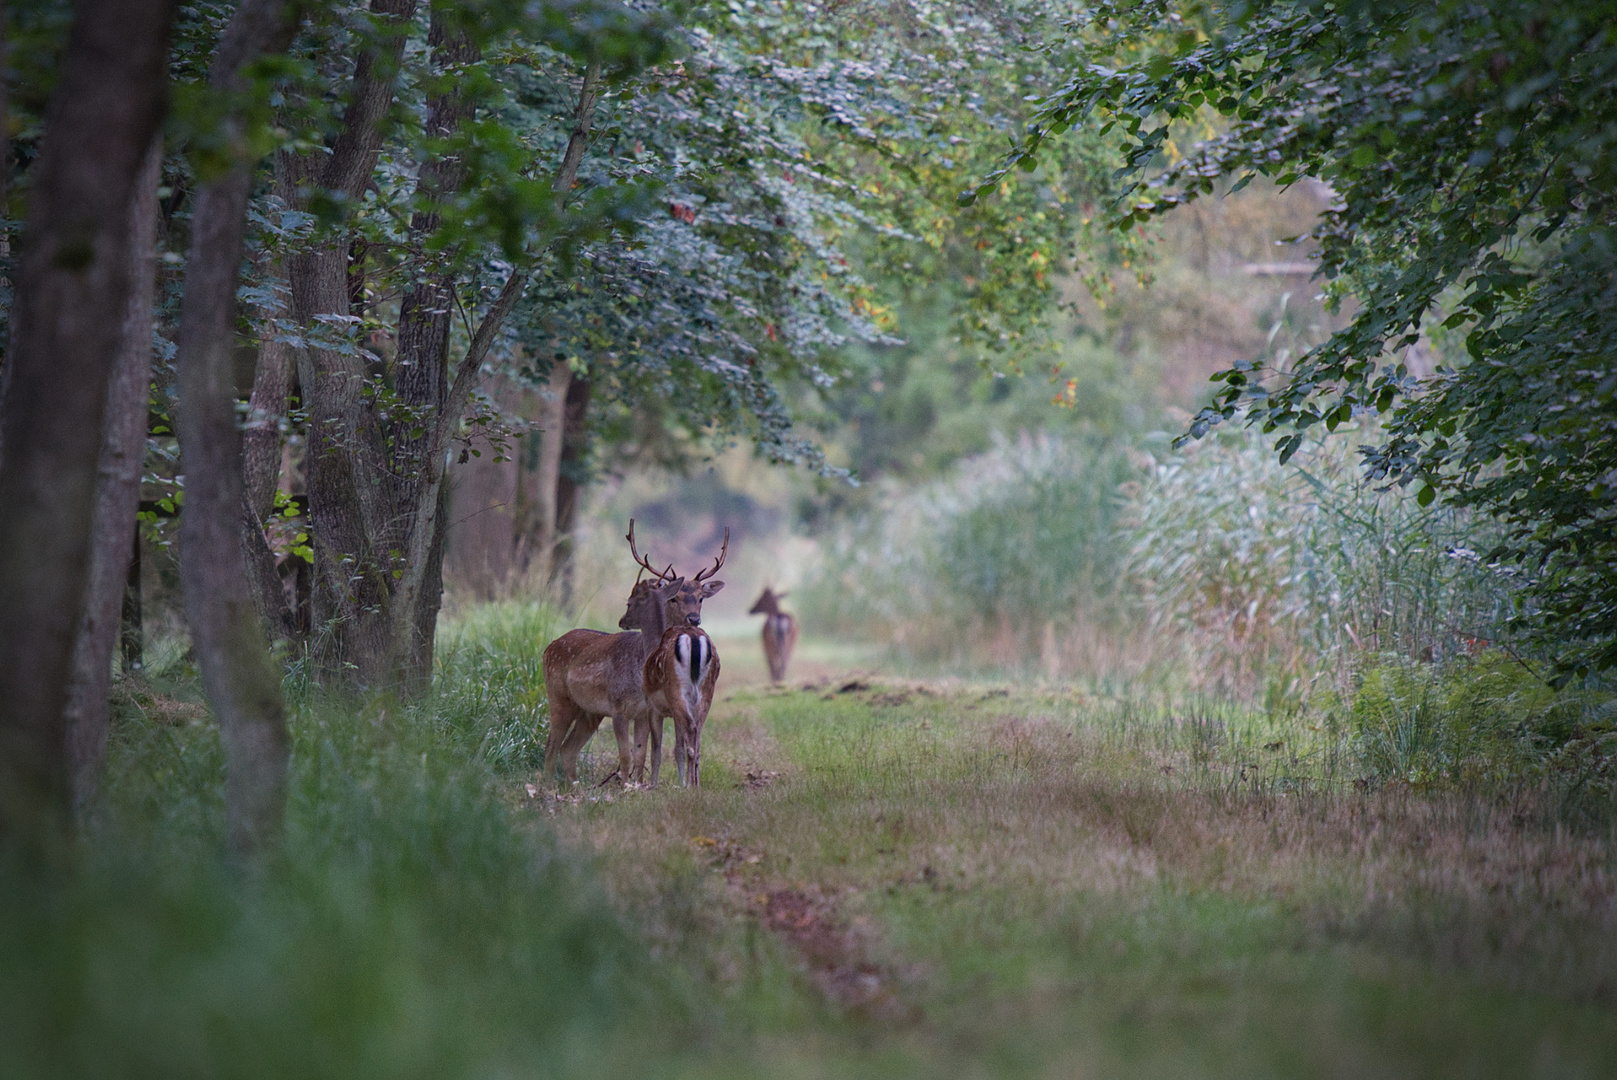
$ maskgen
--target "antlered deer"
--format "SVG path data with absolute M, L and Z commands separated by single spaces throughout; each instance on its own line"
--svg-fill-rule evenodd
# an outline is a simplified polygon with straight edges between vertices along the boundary
M 719 669 L 717 656 L 706 633 L 697 629 L 701 601 L 719 591 L 725 582 L 710 580 L 721 569 L 727 555 L 729 532 L 726 528 L 721 551 L 710 569 L 699 571 L 681 593 L 680 604 L 696 604 L 698 617 L 665 631 L 656 650 L 645 661 L 642 685 L 649 705 L 645 722 L 636 723 L 633 771 L 635 780 L 645 780 L 645 759 L 648 741 L 651 754 L 650 784 L 655 787 L 659 780 L 664 719 L 674 717 L 676 762 L 682 784 L 695 787 L 700 746 L 700 731 L 710 706 Z
M 635 548 L 632 518 L 627 539 L 638 564 L 656 576 L 636 583 L 619 624 L 625 633 L 611 634 L 582 628 L 571 631 L 550 643 L 542 654 L 551 715 L 544 767 L 547 776 L 559 761 L 568 780 L 577 780 L 577 758 L 605 717 L 611 716 L 618 749 L 620 778 L 631 778 L 634 735 L 651 720 L 643 689 L 643 667 L 670 625 L 699 623 L 702 591 L 674 574 L 671 566 L 659 572 Z
M 649 733 L 651 752 L 651 785 L 656 786 L 659 778 L 664 717 L 673 718 L 675 736 L 674 759 L 682 786 L 699 787 L 701 731 L 712 702 L 720 667 L 719 658 L 708 635 L 697 627 L 671 627 L 664 634 L 658 647 L 645 662 L 643 672 L 643 688 L 650 712 L 649 725 L 636 727 L 635 764 L 639 768 L 645 753 L 645 735 Z
M 772 682 L 779 683 L 784 679 L 789 659 L 797 641 L 798 631 L 795 617 L 780 610 L 778 602 L 788 594 L 776 593 L 767 586 L 748 614 L 766 614 L 762 635 L 763 647 L 767 659 Z

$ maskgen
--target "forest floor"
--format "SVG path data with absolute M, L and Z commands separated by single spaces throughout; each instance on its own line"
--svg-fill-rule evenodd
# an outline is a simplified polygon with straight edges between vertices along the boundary
M 1131 715 L 1115 701 L 1067 687 L 890 678 L 846 668 L 851 656 L 808 642 L 787 686 L 764 684 L 755 641 L 720 641 L 726 671 L 704 737 L 701 790 L 520 787 L 515 800 L 553 824 L 564 845 L 594 861 L 611 897 L 663 967 L 689 972 L 707 1009 L 675 1052 L 691 1075 L 849 1076 L 1617 1076 L 1617 863 L 1610 842 L 1529 825 L 1531 814 L 1479 798 L 1311 780 L 1309 762 L 1280 735 L 1201 715 Z M 600 763 L 611 757 L 605 732 L 593 747 Z

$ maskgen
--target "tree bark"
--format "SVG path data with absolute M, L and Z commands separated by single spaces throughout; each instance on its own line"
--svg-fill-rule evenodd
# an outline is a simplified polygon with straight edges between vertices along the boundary
M 586 486 L 589 453 L 588 408 L 592 392 L 592 381 L 586 376 L 573 376 L 565 400 L 562 447 L 556 486 L 556 533 L 551 580 L 562 605 L 571 605 L 573 599 L 575 531 L 583 490 Z
M 194 649 L 209 702 L 220 725 L 226 763 L 226 814 L 229 846 L 234 855 L 246 857 L 277 841 L 282 824 L 289 745 L 278 669 L 271 658 L 252 598 L 240 539 L 243 509 L 241 439 L 236 420 L 233 361 L 235 301 L 254 163 L 242 159 L 222 176 L 201 186 L 195 203 L 178 342 L 179 440 L 187 479 L 186 504 L 181 520 L 181 573 Z M 209 80 L 219 90 L 239 89 L 241 67 L 260 56 L 285 51 L 295 34 L 298 20 L 288 0 L 242 0 L 222 37 Z
M 242 478 L 243 496 L 241 540 L 256 610 L 267 628 L 278 637 L 296 640 L 296 626 L 263 525 L 272 513 L 281 468 L 283 440 L 281 426 L 287 412 L 293 380 L 292 348 L 280 338 L 275 319 L 279 312 L 266 306 L 258 314 L 265 328 L 261 336 L 247 418 L 242 433 Z
M 128 564 L 128 576 L 125 584 L 120 619 L 120 643 L 122 667 L 125 674 L 133 674 L 143 669 L 143 625 L 141 540 L 138 527 L 133 535 Z
M 0 842 L 10 838 L 40 856 L 47 855 L 67 822 L 69 783 L 63 713 L 85 588 L 104 407 L 129 291 L 129 205 L 138 173 L 165 110 L 167 47 L 175 0 L 81 0 L 75 11 L 34 174 L 0 418 L 0 708 Z
M 130 286 L 122 326 L 120 347 L 109 385 L 92 523 L 90 565 L 83 610 L 73 656 L 73 670 L 65 713 L 73 805 L 81 810 L 94 796 L 103 762 L 109 727 L 112 656 L 117 645 L 136 530 L 146 439 L 152 357 L 152 325 L 155 288 L 158 187 L 161 177 L 162 145 L 160 137 L 153 140 L 140 171 L 129 210 Z
M 562 457 L 567 395 L 572 379 L 570 366 L 563 360 L 555 360 L 542 397 L 541 430 L 537 436 L 528 436 L 539 440 L 532 469 L 519 468 L 517 480 L 516 560 L 519 572 L 532 573 L 543 583 L 551 582 L 557 536 L 557 495 Z
M 444 494 L 442 463 L 432 460 L 447 452 L 434 422 L 416 427 L 409 419 L 394 429 L 394 474 L 399 481 L 392 495 L 399 512 L 390 518 L 401 525 L 386 547 L 390 551 L 426 552 L 418 582 L 407 565 L 390 601 L 391 676 L 408 696 L 421 694 L 430 684 L 436 617 L 440 605 Z M 448 267 L 429 273 L 403 295 L 400 308 L 395 390 L 414 416 L 437 418 L 452 410 L 457 418 L 465 400 L 450 402 L 449 344 L 458 282 Z M 473 116 L 473 105 L 453 89 L 455 68 L 478 60 L 480 53 L 465 37 L 446 26 L 443 9 L 433 8 L 429 37 L 434 70 L 447 78 L 450 90 L 429 99 L 426 132 L 430 138 L 447 139 Z M 418 191 L 428 206 L 413 215 L 410 232 L 416 245 L 423 248 L 440 226 L 439 202 L 465 185 L 468 170 L 459 158 L 447 155 L 425 161 L 418 175 Z M 421 512 L 429 500 L 435 505 L 430 515 Z
M 315 336 L 298 355 L 299 384 L 310 419 L 305 465 L 311 541 L 316 561 L 311 591 L 312 651 L 322 676 L 372 686 L 386 683 L 386 617 L 392 592 L 386 546 L 377 546 L 388 535 L 387 499 L 370 497 L 394 487 L 384 445 L 362 393 L 369 374 L 361 356 L 321 346 Z M 370 9 L 392 31 L 356 59 L 343 128 L 328 155 L 309 155 L 285 162 L 291 190 L 312 184 L 349 199 L 360 198 L 374 171 L 410 22 L 416 10 L 416 0 L 371 0 Z M 307 328 L 351 313 L 350 245 L 336 239 L 315 250 L 297 254 L 287 260 L 296 321 Z
M 442 542 L 442 483 L 445 471 L 445 455 L 453 427 L 457 424 L 474 379 L 501 325 L 519 300 L 528 278 L 525 272 L 513 271 L 480 323 L 457 369 L 430 433 L 424 459 L 427 481 L 416 509 L 416 520 L 392 606 L 392 666 L 407 688 L 421 688 L 430 671 L 412 672 L 405 667 L 406 657 L 421 655 L 421 646 L 408 637 L 422 626 L 417 606 L 422 600 L 426 575 L 435 572 L 429 545 Z M 586 67 L 575 109 L 574 126 L 553 186 L 558 210 L 562 208 L 581 164 L 601 87 L 602 64 L 595 62 Z M 441 595 L 441 577 L 430 603 L 435 612 Z M 430 658 L 430 641 L 424 652 Z

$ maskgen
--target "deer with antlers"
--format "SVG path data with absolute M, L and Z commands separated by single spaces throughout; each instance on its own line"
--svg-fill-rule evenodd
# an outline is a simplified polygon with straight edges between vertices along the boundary
M 674 574 L 671 564 L 660 572 L 635 547 L 633 518 L 626 538 L 638 565 L 654 576 L 636 582 L 619 625 L 624 632 L 615 634 L 585 629 L 573 630 L 549 643 L 543 654 L 546 687 L 550 705 L 550 726 L 544 768 L 548 775 L 559 762 L 568 781 L 577 779 L 577 758 L 606 717 L 611 716 L 618 749 L 618 777 L 628 780 L 636 773 L 634 758 L 635 736 L 651 720 L 643 686 L 643 671 L 646 660 L 656 649 L 671 625 L 699 625 L 701 601 L 717 589 L 706 590 L 702 581 L 692 583 Z
M 699 620 L 665 630 L 659 644 L 643 664 L 642 687 L 649 708 L 646 722 L 635 724 L 634 769 L 637 777 L 644 777 L 648 741 L 650 754 L 650 784 L 655 787 L 659 780 L 665 719 L 673 718 L 675 733 L 675 763 L 682 786 L 699 786 L 700 741 L 701 729 L 710 708 L 719 672 L 719 659 L 708 635 L 699 628 Z M 698 572 L 688 586 L 700 601 L 721 590 L 724 582 L 711 580 L 722 566 L 727 555 L 729 532 L 726 528 L 720 554 L 711 568 Z
M 762 640 L 772 682 L 779 683 L 784 679 L 789 659 L 797 641 L 798 631 L 796 620 L 793 616 L 780 610 L 779 603 L 788 593 L 776 593 L 767 586 L 748 613 L 767 615 L 762 630 Z

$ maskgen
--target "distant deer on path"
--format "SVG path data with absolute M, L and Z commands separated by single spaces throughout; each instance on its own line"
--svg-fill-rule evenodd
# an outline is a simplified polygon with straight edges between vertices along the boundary
M 627 539 L 638 564 L 656 576 L 635 583 L 619 626 L 626 632 L 615 634 L 577 628 L 550 642 L 543 654 L 544 674 L 550 709 L 550 726 L 543 769 L 548 776 L 559 762 L 568 780 L 577 780 L 577 759 L 606 716 L 611 716 L 618 749 L 620 779 L 630 778 L 636 732 L 651 719 L 643 688 L 643 666 L 671 625 L 700 623 L 700 601 L 709 594 L 674 574 L 671 566 L 659 572 L 635 548 L 632 518 Z
M 772 682 L 778 683 L 784 680 L 789 659 L 797 641 L 798 631 L 795 617 L 780 610 L 779 603 L 788 593 L 776 593 L 767 586 L 748 614 L 766 614 L 762 632 L 762 640 Z

